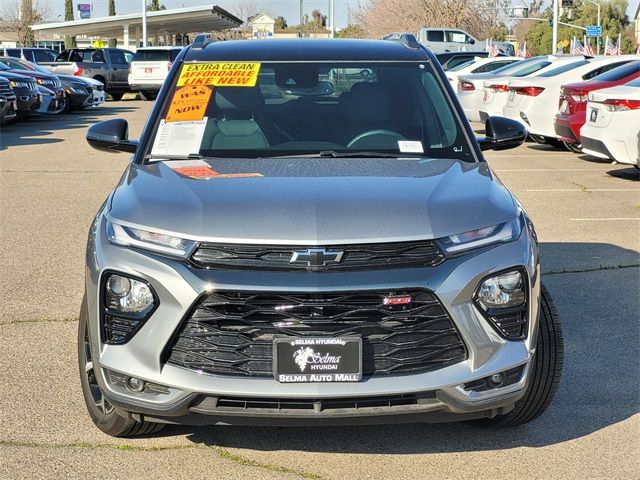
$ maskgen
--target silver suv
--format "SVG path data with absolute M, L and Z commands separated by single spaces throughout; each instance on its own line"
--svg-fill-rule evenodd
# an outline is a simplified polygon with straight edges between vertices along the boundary
M 155 432 L 167 423 L 204 424 L 334 424 L 469 420 L 485 425 L 517 425 L 537 417 L 546 409 L 558 385 L 562 363 L 562 335 L 553 305 L 541 284 L 536 233 L 525 211 L 484 161 L 482 150 L 512 148 L 524 142 L 526 130 L 516 121 L 491 116 L 486 122 L 486 137 L 476 139 L 434 55 L 415 41 L 315 40 L 212 42 L 200 37 L 178 56 L 160 92 L 140 140 L 129 140 L 126 120 L 113 118 L 90 127 L 87 141 L 100 151 L 133 153 L 131 163 L 95 218 L 90 230 L 86 258 L 86 293 L 81 310 L 78 342 L 80 375 L 87 408 L 96 425 L 107 434 L 123 436 Z

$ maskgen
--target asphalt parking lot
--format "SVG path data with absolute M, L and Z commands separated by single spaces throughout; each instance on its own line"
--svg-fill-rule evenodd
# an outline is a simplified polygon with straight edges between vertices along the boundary
M 557 303 L 565 331 L 565 371 L 555 402 L 542 417 L 523 427 L 505 430 L 482 430 L 466 424 L 380 426 L 331 428 L 169 427 L 156 437 L 125 440 L 110 438 L 93 426 L 84 408 L 77 372 L 76 345 L 77 316 L 82 295 L 84 245 L 89 223 L 128 162 L 127 154 L 109 155 L 92 150 L 83 139 L 87 127 L 96 121 L 121 116 L 129 120 L 131 137 L 139 135 L 151 105 L 148 101 L 110 102 L 98 110 L 1 127 L 0 146 L 0 478 L 308 478 L 312 479 L 371 478 L 640 478 L 640 434 L 640 183 L 637 169 L 530 143 L 515 149 L 486 155 L 499 177 L 513 190 L 535 221 L 542 249 L 543 279 Z

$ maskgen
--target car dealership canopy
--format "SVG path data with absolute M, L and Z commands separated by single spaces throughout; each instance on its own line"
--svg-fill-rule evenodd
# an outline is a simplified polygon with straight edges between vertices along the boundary
M 149 39 L 155 38 L 158 45 L 158 36 L 164 36 L 165 44 L 172 43 L 175 35 L 197 32 L 208 32 L 241 26 L 242 21 L 227 11 L 213 4 L 205 6 L 191 7 L 157 11 L 146 13 L 147 34 Z M 138 13 L 69 21 L 39 24 L 31 26 L 32 30 L 47 35 L 58 35 L 62 37 L 67 35 L 105 38 L 122 38 L 122 48 L 130 48 L 132 42 L 136 46 L 140 44 L 141 38 L 143 15 Z

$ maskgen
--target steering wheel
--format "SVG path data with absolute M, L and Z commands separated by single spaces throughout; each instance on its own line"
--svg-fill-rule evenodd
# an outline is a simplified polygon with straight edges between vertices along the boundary
M 348 142 L 347 147 L 349 149 L 364 148 L 372 148 L 395 149 L 399 148 L 398 147 L 397 141 L 407 140 L 405 137 L 398 133 L 390 130 L 381 129 L 377 129 L 364 132 L 358 135 Z

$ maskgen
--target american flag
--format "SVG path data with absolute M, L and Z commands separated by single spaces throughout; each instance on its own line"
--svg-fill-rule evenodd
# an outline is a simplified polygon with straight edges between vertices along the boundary
M 595 54 L 595 52 L 593 48 L 587 40 L 586 35 L 584 38 L 584 52 L 583 50 L 584 55 L 589 56 L 594 56 Z
M 529 58 L 533 55 L 531 51 L 527 49 L 527 45 L 526 40 L 523 44 L 523 48 L 517 52 L 516 56 L 520 58 Z
M 487 51 L 489 55 L 487 56 L 491 57 L 495 57 L 499 55 L 499 50 L 497 46 L 493 45 L 492 38 L 487 41 L 486 47 L 486 51 Z
M 571 42 L 570 47 L 570 54 L 573 55 L 581 55 L 585 54 L 585 48 L 581 43 L 581 42 L 574 37 Z
M 606 38 L 604 55 L 609 55 L 613 56 L 617 55 L 621 55 L 620 41 L 620 37 L 617 43 L 615 43 L 609 39 L 609 35 Z

